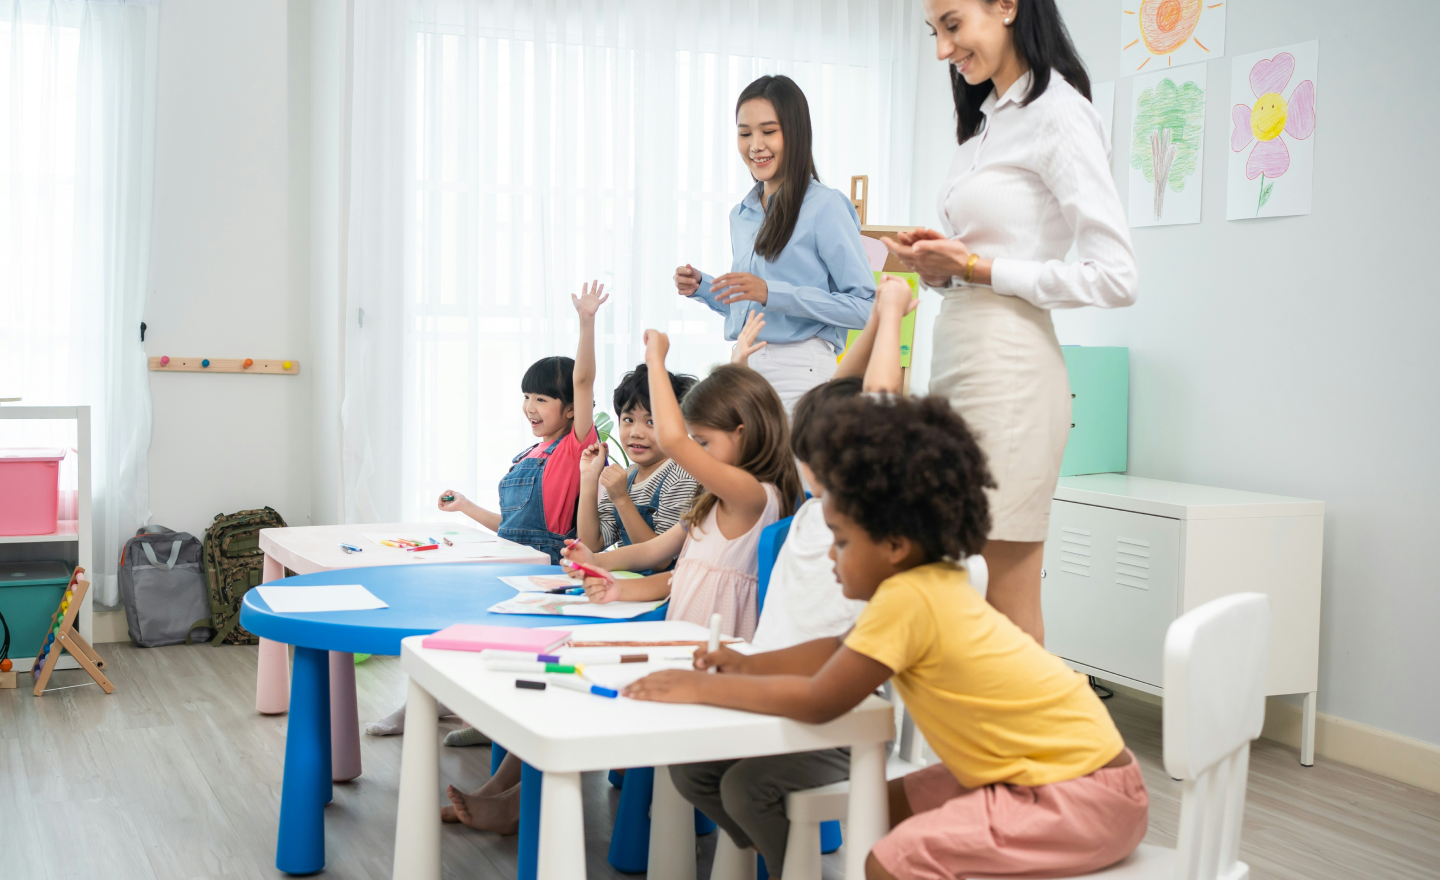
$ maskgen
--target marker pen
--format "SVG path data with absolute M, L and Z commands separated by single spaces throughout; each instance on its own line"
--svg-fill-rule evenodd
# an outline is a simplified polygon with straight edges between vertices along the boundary
M 523 661 L 547 663 L 561 663 L 561 658 L 557 655 L 499 649 L 483 649 L 480 653 L 482 659 L 500 661 Z
M 578 679 L 563 676 L 547 675 L 547 682 L 552 686 L 581 692 L 585 692 L 612 699 L 618 697 L 618 691 L 585 682 Z
M 338 544 L 342 550 L 348 554 L 353 553 L 363 552 L 363 548 L 354 545 L 343 543 Z
M 616 665 L 626 663 L 647 662 L 651 660 L 649 653 L 623 654 L 616 652 L 596 653 L 583 656 L 562 655 L 562 659 L 556 662 L 584 663 L 586 665 Z
M 534 661 L 487 661 L 487 670 L 494 672 L 544 673 L 557 673 L 572 674 L 576 672 L 576 666 L 553 663 Z

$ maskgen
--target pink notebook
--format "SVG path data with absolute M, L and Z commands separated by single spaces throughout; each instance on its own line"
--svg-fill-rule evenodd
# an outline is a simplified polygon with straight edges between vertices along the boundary
M 479 651 L 486 649 L 497 649 L 541 653 L 547 653 L 567 640 L 572 632 L 568 630 L 557 630 L 463 624 L 455 624 L 424 638 L 422 646 L 428 649 Z

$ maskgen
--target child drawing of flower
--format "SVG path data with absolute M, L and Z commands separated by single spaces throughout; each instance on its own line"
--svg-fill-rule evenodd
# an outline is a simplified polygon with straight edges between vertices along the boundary
M 1231 138 L 1232 150 L 1237 153 L 1254 144 L 1246 163 L 1246 176 L 1248 180 L 1260 179 L 1256 216 L 1269 199 L 1275 179 L 1283 175 L 1290 166 L 1290 154 L 1281 133 L 1302 141 L 1313 134 L 1316 125 L 1315 88 L 1311 80 L 1303 80 L 1286 98 L 1281 94 L 1288 86 L 1296 66 L 1296 60 L 1291 54 L 1283 52 L 1273 58 L 1259 60 L 1250 70 L 1249 83 L 1257 101 L 1251 106 L 1237 104 L 1232 109 L 1233 128 Z

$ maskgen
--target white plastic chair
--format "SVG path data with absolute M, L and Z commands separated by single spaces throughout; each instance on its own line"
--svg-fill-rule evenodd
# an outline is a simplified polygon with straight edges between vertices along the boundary
M 1090 880 L 1246 880 L 1250 866 L 1237 859 L 1246 791 L 1250 742 L 1261 734 L 1264 718 L 1270 608 L 1266 595 L 1242 592 L 1211 601 L 1177 619 L 1168 629 L 1164 652 L 1163 763 L 1170 776 L 1183 781 L 1178 850 L 1141 844 L 1131 856 L 1104 870 L 1084 876 Z M 977 877 L 971 880 L 999 880 Z

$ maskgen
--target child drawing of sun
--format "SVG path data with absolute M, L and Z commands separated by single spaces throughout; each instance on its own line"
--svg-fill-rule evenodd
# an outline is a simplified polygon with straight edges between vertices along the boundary
M 1122 58 L 1134 70 L 1140 70 L 1157 58 L 1163 58 L 1167 67 L 1177 63 L 1183 64 L 1211 56 L 1212 49 L 1196 35 L 1204 18 L 1223 16 L 1223 2 L 1207 3 L 1203 0 L 1140 0 L 1136 9 L 1123 9 L 1124 21 Z M 1223 17 L 1218 31 L 1223 41 Z

